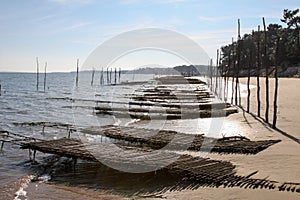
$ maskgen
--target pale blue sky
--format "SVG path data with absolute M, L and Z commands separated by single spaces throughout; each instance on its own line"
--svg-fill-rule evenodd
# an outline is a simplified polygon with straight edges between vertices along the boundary
M 94 49 L 103 42 L 123 32 L 143 28 L 161 28 L 173 30 L 185 35 L 198 43 L 212 58 L 216 57 L 216 49 L 230 42 L 232 37 L 236 38 L 237 18 L 241 19 L 242 33 L 249 32 L 262 24 L 261 17 L 265 17 L 267 23 L 279 23 L 284 8 L 295 9 L 300 7 L 299 0 L 282 1 L 278 0 L 255 0 L 251 1 L 235 0 L 228 0 L 224 1 L 214 0 L 121 0 L 112 1 L 101 0 L 0 0 L 0 71 L 35 71 L 35 57 L 38 56 L 41 63 L 48 61 L 48 71 L 70 71 L 75 69 L 77 57 L 82 63 Z

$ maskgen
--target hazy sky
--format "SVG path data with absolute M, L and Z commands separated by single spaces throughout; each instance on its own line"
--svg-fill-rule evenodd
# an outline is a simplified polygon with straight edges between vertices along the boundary
M 216 57 L 216 49 L 231 42 L 232 37 L 236 38 L 237 18 L 241 19 L 242 33 L 249 32 L 253 29 L 257 29 L 257 25 L 262 25 L 261 16 L 265 17 L 267 23 L 279 23 L 282 16 L 283 9 L 295 9 L 300 7 L 300 0 L 254 0 L 250 1 L 236 0 L 228 0 L 224 1 L 216 0 L 120 0 L 113 1 L 104 0 L 1 0 L 0 4 L 0 71 L 35 71 L 35 58 L 39 57 L 41 65 L 47 60 L 49 71 L 68 71 L 75 70 L 77 57 L 82 64 L 93 50 L 103 42 L 123 32 L 144 28 L 161 28 L 176 31 L 192 39 L 204 49 L 212 59 Z M 130 55 L 122 64 L 126 65 L 125 61 L 130 62 Z M 153 58 L 153 64 L 161 64 Z M 174 64 L 179 64 L 178 59 L 174 59 Z

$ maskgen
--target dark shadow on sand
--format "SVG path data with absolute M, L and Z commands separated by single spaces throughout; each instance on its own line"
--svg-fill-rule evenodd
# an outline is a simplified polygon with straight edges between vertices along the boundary
M 300 144 L 300 139 L 297 138 L 293 136 L 278 128 L 274 128 L 273 129 L 272 124 L 268 123 L 266 123 L 264 119 L 256 116 L 256 115 L 252 113 L 247 113 L 249 114 L 256 120 L 258 121 L 266 128 L 270 131 L 274 130 L 280 133 L 284 136 L 294 141 L 299 144 Z M 245 120 L 249 126 L 250 126 L 250 125 L 247 119 L 246 118 L 245 114 L 246 110 L 244 108 L 240 107 L 242 109 L 244 118 L 245 118 Z

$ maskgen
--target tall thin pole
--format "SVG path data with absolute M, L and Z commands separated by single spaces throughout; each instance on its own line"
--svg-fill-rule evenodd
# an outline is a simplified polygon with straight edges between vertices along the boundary
M 37 71 L 37 75 L 36 73 L 37 77 L 37 82 L 36 87 L 38 92 L 39 86 L 39 62 L 38 57 L 36 57 L 36 61 Z
M 79 59 L 77 59 L 77 69 L 76 82 L 76 87 L 78 87 L 79 71 Z
M 260 48 L 260 26 L 258 26 L 257 41 L 257 116 L 260 117 L 260 67 L 261 63 L 260 56 L 261 55 Z
M 95 68 L 93 68 L 92 72 L 91 85 L 92 86 L 93 86 L 94 80 Z
M 236 77 L 235 94 L 235 101 L 236 105 L 240 105 L 241 103 L 239 98 L 239 102 L 238 100 L 239 80 L 239 76 L 240 60 L 240 38 L 241 40 L 240 33 L 240 19 L 238 19 L 238 33 L 237 50 L 237 62 Z
M 273 128 L 276 128 L 277 118 L 277 104 L 278 88 L 279 84 L 278 83 L 278 65 L 279 49 L 279 45 L 280 39 L 278 36 L 276 45 L 275 62 L 275 85 L 274 100 L 273 119 Z
M 229 51 L 228 62 L 228 64 L 225 68 L 224 78 L 225 80 L 225 89 L 224 87 L 225 100 L 227 103 L 228 93 L 228 82 L 229 78 L 228 73 L 230 69 L 231 63 L 231 48 Z
M 223 66 L 221 62 L 221 49 L 219 52 L 218 67 L 219 65 L 219 95 L 220 99 L 224 100 L 224 97 L 222 93 L 223 81 Z
M 115 85 L 117 82 L 117 69 L 115 67 Z
M 252 52 L 250 49 L 249 55 L 248 70 L 247 86 L 247 111 L 249 114 L 250 110 L 250 98 L 251 94 L 250 85 L 251 72 L 252 64 Z
M 233 102 L 235 90 L 234 83 L 235 83 L 234 79 L 235 81 L 234 77 L 235 79 L 235 74 L 234 74 L 236 70 L 236 49 L 234 44 L 234 40 L 232 37 L 233 52 L 233 63 L 232 78 L 232 91 L 231 100 L 231 104 L 233 104 Z
M 265 71 L 266 75 L 265 73 L 266 79 L 266 105 L 265 116 L 265 120 L 268 124 L 269 120 L 269 82 L 268 78 L 269 74 L 268 69 L 269 67 L 267 51 L 267 34 L 265 22 L 264 16 L 262 19 L 263 19 L 264 33 L 264 59 Z
M 224 94 L 225 94 L 224 92 L 222 95 L 224 84 L 225 84 L 225 80 L 223 76 L 224 76 L 224 67 L 222 63 L 222 58 L 221 60 L 222 54 L 220 49 L 219 54 L 219 66 L 221 67 L 220 70 L 220 83 L 219 92 L 222 98 L 223 101 L 225 98 Z
M 208 60 L 207 71 L 207 79 L 208 85 L 210 88 L 210 81 L 208 80 L 210 77 L 210 60 Z
M 212 59 L 210 59 L 210 78 L 211 80 L 210 81 L 211 85 L 210 83 L 211 91 L 213 91 L 213 78 L 212 80 L 213 74 L 212 63 Z
M 218 91 L 218 69 L 219 65 L 217 64 L 219 64 L 218 59 L 219 61 L 219 49 L 217 49 L 217 53 L 216 66 L 216 82 L 215 93 L 218 97 L 219 96 Z
M 112 82 L 112 69 L 111 67 L 110 74 L 110 85 Z
M 44 71 L 45 69 L 44 74 L 44 93 L 46 88 L 46 83 L 47 69 L 47 62 L 45 62 L 45 67 Z
M 100 78 L 100 85 L 103 85 L 104 84 L 103 73 L 103 66 L 101 71 Z
M 120 81 L 121 75 L 121 68 L 119 68 L 119 82 L 122 82 Z
M 106 72 L 107 76 L 107 84 L 109 84 L 109 70 L 108 72 L 109 68 L 107 66 L 107 74 Z

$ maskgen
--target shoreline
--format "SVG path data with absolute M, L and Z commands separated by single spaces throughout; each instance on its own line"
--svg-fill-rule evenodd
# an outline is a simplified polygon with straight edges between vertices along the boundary
M 299 144 L 275 130 L 270 128 L 262 121 L 255 118 L 239 109 L 240 112 L 227 117 L 224 123 L 233 123 L 239 126 L 239 134 L 247 137 L 252 140 L 267 139 L 281 139 L 281 142 L 268 148 L 256 155 L 247 156 L 238 154 L 222 155 L 211 153 L 207 156 L 213 159 L 229 161 L 236 165 L 237 175 L 246 175 L 257 170 L 260 172 L 253 177 L 258 178 L 263 178 L 267 177 L 271 180 L 275 180 L 281 182 L 299 182 L 300 178 L 300 170 L 298 166 L 300 162 L 299 154 L 300 150 Z M 172 192 L 166 192 L 161 196 L 167 199 L 188 199 L 204 199 L 229 199 L 233 198 L 262 199 L 280 199 L 285 198 L 292 199 L 298 197 L 299 193 L 272 191 L 264 189 L 258 189 L 254 190 L 235 188 L 210 188 L 202 187 L 196 190 L 188 190 Z M 299 79 L 280 79 L 279 100 L 279 110 L 278 128 L 293 136 L 299 138 L 297 119 L 300 119 L 300 115 L 297 111 L 300 105 L 297 93 L 300 83 Z M 113 199 L 129 199 L 121 195 L 109 194 L 100 190 L 96 191 L 79 187 L 75 187 L 63 185 L 56 185 L 51 183 L 43 182 L 39 183 L 31 182 L 26 189 L 28 199 L 43 199 L 43 193 L 49 194 L 56 192 L 52 199 L 59 199 L 62 195 L 66 195 L 66 199 Z M 251 107 L 255 114 L 256 88 L 251 88 L 252 93 L 251 98 L 252 102 Z M 287 99 L 281 95 L 284 91 L 290 98 Z M 241 82 L 247 82 L 245 77 Z M 151 199 L 161 199 L 154 196 Z M 138 199 L 143 197 L 133 197 L 131 198 Z M 263 94 L 265 88 L 261 87 Z M 251 80 L 251 83 L 255 83 L 255 80 Z M 261 86 L 265 85 L 263 80 Z M 270 103 L 273 97 L 271 94 Z M 242 97 L 242 102 L 246 99 Z M 230 130 L 230 126 L 226 129 Z

